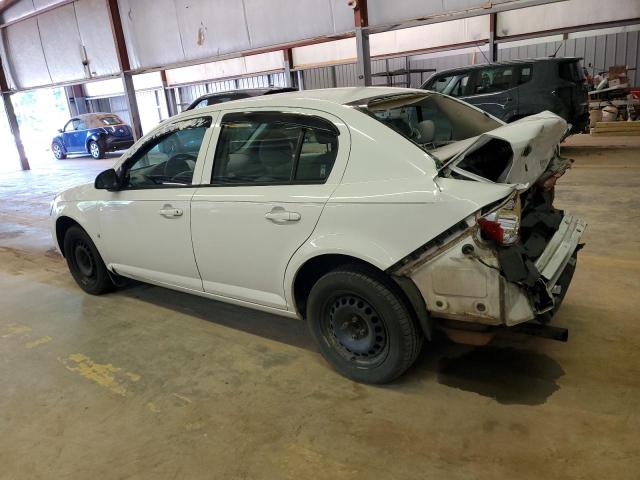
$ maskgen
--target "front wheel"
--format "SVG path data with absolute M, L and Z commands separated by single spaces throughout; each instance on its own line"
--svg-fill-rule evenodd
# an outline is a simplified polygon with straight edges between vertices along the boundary
M 64 239 L 64 254 L 70 271 L 75 280 L 82 289 L 89 294 L 98 295 L 105 293 L 113 289 L 114 285 L 110 277 L 107 269 L 97 249 L 89 236 L 83 229 L 78 226 L 72 226 L 66 233 Z
M 103 147 L 96 141 L 93 140 L 89 142 L 89 151 L 91 155 L 94 159 L 101 159 L 105 157 L 105 151 Z
M 403 373 L 413 364 L 421 349 L 423 337 L 398 287 L 381 273 L 356 266 L 347 266 L 331 271 L 319 279 L 312 289 L 308 301 L 308 319 L 310 329 L 324 357 L 338 372 L 355 381 L 373 384 L 382 384 L 392 381 Z
M 66 155 L 63 150 L 61 145 L 56 142 L 52 144 L 52 150 L 54 157 L 58 160 L 65 159 Z

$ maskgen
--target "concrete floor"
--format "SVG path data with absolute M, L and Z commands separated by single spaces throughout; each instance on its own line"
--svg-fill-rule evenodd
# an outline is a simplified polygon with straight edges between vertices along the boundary
M 267 315 L 150 286 L 137 285 L 103 297 L 87 296 L 75 285 L 62 258 L 54 251 L 47 225 L 48 204 L 54 192 L 91 178 L 113 161 L 65 160 L 48 169 L 0 176 L 0 459 L 0 479 L 172 478 L 269 479 L 293 478 L 326 479 L 400 478 L 475 479 L 519 478 L 640 479 L 640 142 L 621 139 L 594 139 L 574 137 L 564 153 L 576 159 L 575 167 L 558 183 L 556 204 L 586 218 L 590 224 L 574 281 L 555 323 L 571 328 L 568 344 L 506 334 L 487 347 L 473 348 L 444 343 L 427 345 L 414 367 L 394 385 L 373 388 L 351 382 L 334 373 L 317 353 L 302 322 Z

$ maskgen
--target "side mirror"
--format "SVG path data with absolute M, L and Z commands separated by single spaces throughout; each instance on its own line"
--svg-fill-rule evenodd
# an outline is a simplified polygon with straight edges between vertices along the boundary
M 63 129 L 61 128 L 59 128 L 58 131 L 59 133 L 63 133 Z
M 114 169 L 109 169 L 100 173 L 96 178 L 93 186 L 97 189 L 105 189 L 111 191 L 117 190 L 120 188 L 120 184 L 119 179 Z

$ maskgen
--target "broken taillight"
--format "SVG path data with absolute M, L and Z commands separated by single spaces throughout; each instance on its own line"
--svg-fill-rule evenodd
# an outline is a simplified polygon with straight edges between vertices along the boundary
M 479 218 L 478 221 L 480 228 L 485 237 L 495 241 L 498 245 L 511 245 L 517 242 L 519 238 L 520 216 L 521 212 L 520 199 L 516 193 L 512 198 L 496 210 L 489 213 Z

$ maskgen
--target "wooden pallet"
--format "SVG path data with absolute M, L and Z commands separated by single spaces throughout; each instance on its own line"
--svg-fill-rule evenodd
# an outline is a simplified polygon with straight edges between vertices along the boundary
M 617 122 L 597 122 L 596 127 L 591 129 L 590 132 L 592 136 L 640 136 L 640 121 L 626 122 L 628 121 L 621 121 Z

